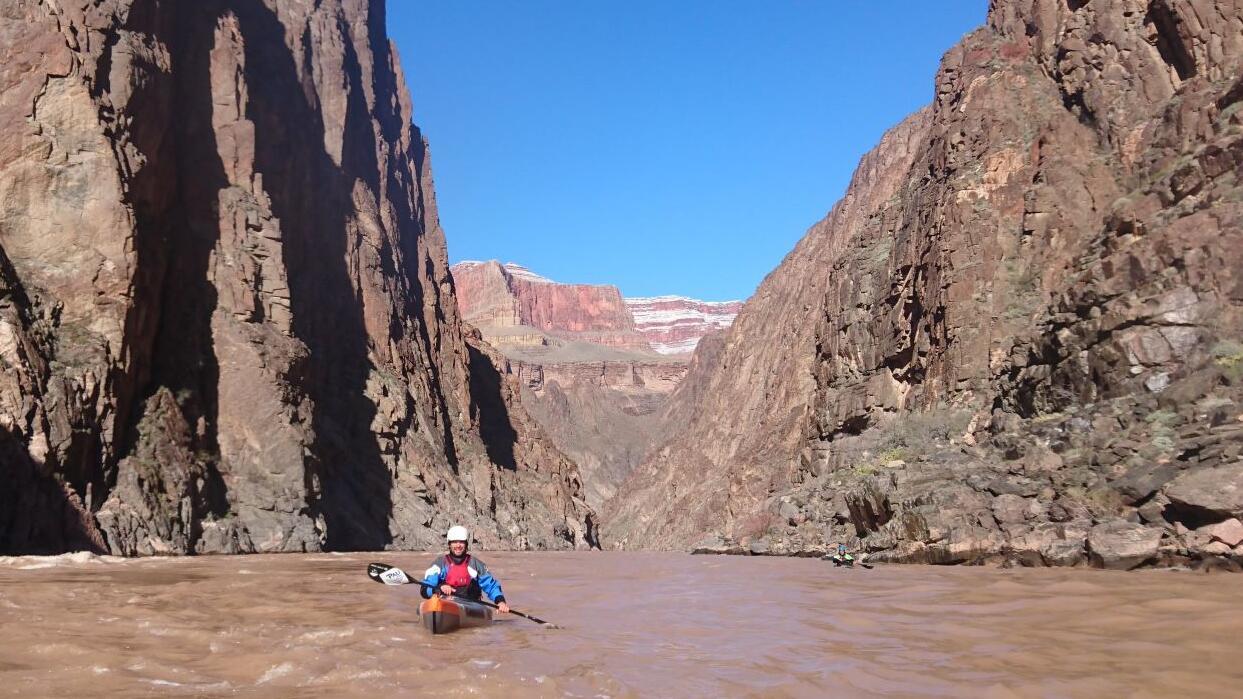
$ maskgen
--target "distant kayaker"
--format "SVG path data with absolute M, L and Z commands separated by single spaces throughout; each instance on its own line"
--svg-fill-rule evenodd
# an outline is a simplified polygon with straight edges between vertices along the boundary
M 845 544 L 839 543 L 835 554 L 827 557 L 837 566 L 853 567 L 855 560 L 853 556 L 847 550 Z
M 427 586 L 421 586 L 421 595 L 427 599 L 437 592 L 445 596 L 457 596 L 472 599 L 481 599 L 482 594 L 486 594 L 502 613 L 510 612 L 498 580 L 492 576 L 484 562 L 468 553 L 469 532 L 464 526 L 453 526 L 447 531 L 448 553 L 437 558 L 425 572 L 423 581 Z

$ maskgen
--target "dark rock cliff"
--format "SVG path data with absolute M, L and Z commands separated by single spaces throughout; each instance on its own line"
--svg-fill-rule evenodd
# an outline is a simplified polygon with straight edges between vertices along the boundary
M 576 467 L 550 445 L 514 400 L 516 389 L 462 332 L 436 211 L 427 146 L 417 128 L 394 50 L 385 37 L 383 2 L 364 0 L 72 0 L 0 2 L 0 34 L 6 55 L 0 73 L 0 458 L 0 551 L 27 552 L 88 548 L 126 554 L 412 548 L 436 545 L 450 521 L 468 523 L 490 545 L 549 548 L 588 546 L 594 539 L 592 515 L 580 498 Z
M 629 546 L 688 547 L 707 534 L 711 549 L 814 554 L 841 540 L 884 560 L 941 562 L 1006 561 L 1036 565 L 1090 564 L 1123 568 L 1152 563 L 1217 562 L 1243 556 L 1243 374 L 1243 191 L 1238 180 L 1243 157 L 1243 6 L 1232 0 L 993 0 L 987 23 L 943 59 L 933 105 L 895 129 L 864 159 L 846 196 L 767 280 L 740 315 L 715 366 L 701 377 L 704 399 L 691 411 L 691 426 L 639 470 L 615 500 L 605 539 Z

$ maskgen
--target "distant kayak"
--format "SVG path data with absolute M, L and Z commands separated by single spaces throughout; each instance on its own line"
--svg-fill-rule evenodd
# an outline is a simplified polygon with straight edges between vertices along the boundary
M 456 597 L 450 598 L 436 596 L 423 601 L 419 607 L 419 614 L 423 627 L 433 634 L 448 633 L 463 628 L 487 625 L 491 623 L 493 616 L 492 609 L 482 604 Z

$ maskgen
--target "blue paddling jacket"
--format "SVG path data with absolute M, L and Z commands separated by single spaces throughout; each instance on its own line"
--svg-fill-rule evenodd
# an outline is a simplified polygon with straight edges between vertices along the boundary
M 481 594 L 485 594 L 495 603 L 504 602 L 505 598 L 499 581 L 492 576 L 485 562 L 467 553 L 461 563 L 455 563 L 446 555 L 440 555 L 425 572 L 422 582 L 432 587 L 422 586 L 420 592 L 423 598 L 429 598 L 443 584 L 447 582 L 458 590 L 457 595 L 473 599 L 481 599 Z

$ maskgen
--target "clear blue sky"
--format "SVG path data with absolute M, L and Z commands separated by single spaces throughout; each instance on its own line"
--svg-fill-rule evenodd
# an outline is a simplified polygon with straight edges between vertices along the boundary
M 885 130 L 932 99 L 934 73 L 944 52 L 985 19 L 987 0 L 389 0 L 388 30 L 398 46 L 415 105 L 415 120 L 430 141 L 437 194 L 451 261 L 492 258 L 518 262 L 561 282 L 617 284 L 626 296 L 677 294 L 713 300 L 744 298 L 841 195 L 860 156 L 873 147 Z

